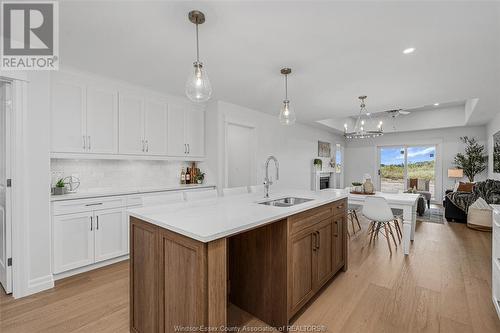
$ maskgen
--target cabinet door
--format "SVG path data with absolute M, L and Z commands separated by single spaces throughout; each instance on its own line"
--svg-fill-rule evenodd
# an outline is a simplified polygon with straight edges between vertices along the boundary
M 70 79 L 62 80 L 54 77 L 52 82 L 51 101 L 51 151 L 54 152 L 80 153 L 85 151 L 84 139 L 85 131 L 85 107 L 86 97 L 85 99 L 86 90 L 84 85 Z
M 99 262 L 105 260 L 117 257 L 128 253 L 128 225 L 125 210 L 121 208 L 98 211 L 95 212 L 95 262 Z
M 144 101 L 142 97 L 121 93 L 119 95 L 119 152 L 122 154 L 144 154 Z
M 178 104 L 169 104 L 168 108 L 167 133 L 167 137 L 168 156 L 185 156 L 187 152 L 187 148 L 185 138 L 185 128 L 184 124 L 185 114 L 187 112 L 187 108 L 185 106 Z
M 313 274 L 314 268 L 314 264 L 315 231 L 304 231 L 306 232 L 294 236 L 291 241 L 291 265 L 290 290 L 291 294 L 290 305 L 290 309 L 293 314 L 298 309 L 313 295 L 314 281 Z
M 334 256 L 333 265 L 334 273 L 343 266 L 345 261 L 344 233 L 345 221 L 345 216 L 335 216 L 333 226 L 333 250 Z
M 146 149 L 146 153 L 152 155 L 167 155 L 167 103 L 160 101 L 146 100 L 145 105 L 145 131 Z
M 334 275 L 334 262 L 333 239 L 333 225 L 334 223 L 332 218 L 329 218 L 318 225 L 316 229 L 316 240 L 317 244 L 316 248 L 316 258 L 317 262 L 316 267 L 316 272 L 315 276 L 316 280 L 316 287 L 319 288 Z
M 117 92 L 111 89 L 92 87 L 87 88 L 86 119 L 87 151 L 94 153 L 117 153 L 118 149 L 118 96 Z
M 54 273 L 59 273 L 94 263 L 94 246 L 93 215 L 90 211 L 84 213 L 70 214 L 53 217 L 53 269 Z
M 188 156 L 199 157 L 203 157 L 205 153 L 205 142 L 204 135 L 205 129 L 204 110 L 196 108 L 191 108 L 186 114 L 185 122 L 186 140 L 187 148 Z

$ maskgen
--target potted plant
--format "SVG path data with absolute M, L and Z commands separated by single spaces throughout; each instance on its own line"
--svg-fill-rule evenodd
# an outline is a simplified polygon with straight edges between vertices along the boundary
M 363 192 L 363 188 L 362 185 L 364 185 L 360 182 L 352 182 L 353 189 L 351 190 L 354 192 Z
M 61 195 L 65 194 L 65 184 L 62 178 L 57 181 L 57 182 L 54 189 L 54 194 L 57 195 Z
M 198 172 L 196 175 L 196 183 L 198 184 L 202 184 L 204 180 L 205 174 L 206 173 Z
M 321 171 L 322 167 L 322 160 L 318 158 L 316 158 L 315 160 L 314 158 L 313 164 L 315 168 L 317 171 Z
M 486 170 L 488 157 L 485 153 L 485 149 L 484 145 L 480 145 L 475 138 L 471 138 L 464 136 L 459 139 L 466 145 L 464 154 L 460 153 L 457 153 L 454 159 L 454 163 L 458 168 L 463 169 L 463 173 L 467 176 L 470 182 L 474 182 L 474 177 L 478 174 Z

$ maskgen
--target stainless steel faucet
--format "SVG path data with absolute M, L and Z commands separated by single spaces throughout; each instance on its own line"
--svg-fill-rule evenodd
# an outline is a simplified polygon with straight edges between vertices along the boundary
M 269 156 L 266 161 L 265 166 L 265 177 L 263 185 L 264 183 L 265 194 L 265 198 L 269 198 L 269 188 L 273 183 L 269 178 L 269 164 L 271 160 L 273 160 L 276 168 L 276 180 L 279 180 L 279 163 L 276 157 L 272 156 Z

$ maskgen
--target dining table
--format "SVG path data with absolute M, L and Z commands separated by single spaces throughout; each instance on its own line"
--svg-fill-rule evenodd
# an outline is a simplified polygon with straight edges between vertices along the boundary
M 356 205 L 363 206 L 366 198 L 369 196 L 377 196 L 385 198 L 392 209 L 399 209 L 402 213 L 403 235 L 402 239 L 403 245 L 403 253 L 408 256 L 410 252 L 410 245 L 414 240 L 415 236 L 416 220 L 418 199 L 421 194 L 405 193 L 394 193 L 376 192 L 373 194 L 351 194 L 348 189 L 345 190 L 349 192 L 348 197 L 348 203 L 351 205 Z

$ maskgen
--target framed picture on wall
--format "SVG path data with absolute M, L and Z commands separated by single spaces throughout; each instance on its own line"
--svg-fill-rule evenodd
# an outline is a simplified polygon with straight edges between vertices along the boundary
M 496 173 L 500 173 L 500 131 L 499 131 L 493 135 L 493 172 Z
M 331 147 L 330 143 L 326 142 L 318 141 L 318 157 L 331 157 Z

